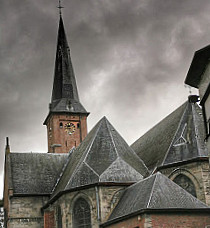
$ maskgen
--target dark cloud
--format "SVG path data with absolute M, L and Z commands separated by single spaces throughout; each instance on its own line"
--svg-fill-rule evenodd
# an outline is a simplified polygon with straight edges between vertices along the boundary
M 183 1 L 179 0 L 134 0 L 130 1 L 126 0 L 75 0 L 69 1 L 63 0 L 63 15 L 66 31 L 70 45 L 73 64 L 76 75 L 81 100 L 86 109 L 91 112 L 88 123 L 89 129 L 105 114 L 111 122 L 130 144 L 147 130 L 187 99 L 188 92 L 184 87 L 183 83 L 191 61 L 194 51 L 210 43 L 210 34 L 209 30 L 210 16 L 209 12 L 210 6 L 208 1 L 187 0 Z M 53 78 L 58 20 L 57 1 L 26 0 L 20 1 L 8 0 L 1 2 L 0 17 L 0 118 L 1 129 L 0 134 L 1 154 L 0 173 L 2 177 L 5 137 L 10 137 L 12 151 L 38 151 L 47 152 L 46 128 L 42 124 L 48 112 L 48 104 L 50 100 Z

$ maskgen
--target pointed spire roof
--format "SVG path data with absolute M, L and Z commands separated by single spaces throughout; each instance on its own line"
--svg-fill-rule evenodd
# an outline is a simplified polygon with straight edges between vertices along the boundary
M 206 146 L 204 142 L 205 136 L 205 132 L 203 122 L 203 118 L 201 108 L 196 104 L 198 103 L 192 101 L 191 97 L 189 97 L 189 100 L 182 105 L 160 122 L 135 142 L 131 146 L 132 148 L 145 163 L 151 172 L 158 167 L 160 167 L 177 163 L 182 162 L 190 161 L 190 160 L 203 157 L 204 158 L 208 158 L 208 152 Z
M 55 187 L 53 195 L 61 191 L 92 184 L 99 183 L 109 182 L 114 183 L 132 183 L 142 179 L 144 176 L 148 175 L 148 171 L 146 167 L 142 161 L 128 145 L 125 141 L 119 134 L 104 116 L 96 125 L 87 136 L 84 141 L 80 144 L 70 156 L 69 161 L 58 183 Z
M 50 109 L 51 112 L 64 112 L 87 113 L 87 112 L 80 102 L 77 87 L 75 76 L 72 64 L 70 53 L 70 49 L 67 40 L 64 27 L 62 16 L 60 14 L 60 19 L 59 23 L 57 43 L 56 57 L 55 62 L 54 79 Z
M 136 212 L 140 212 L 143 210 L 158 210 L 165 209 L 170 210 L 177 209 L 175 210 L 192 209 L 210 209 L 207 205 L 200 201 L 189 193 L 162 174 L 158 172 L 158 173 L 138 182 L 127 188 L 124 192 L 117 205 L 110 216 L 108 221 L 114 220 L 125 216 L 130 215 Z

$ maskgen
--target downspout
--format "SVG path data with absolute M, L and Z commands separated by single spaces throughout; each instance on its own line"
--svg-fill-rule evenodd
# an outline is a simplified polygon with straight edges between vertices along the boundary
M 95 186 L 96 196 L 97 211 L 97 219 L 100 223 L 101 220 L 100 211 L 100 206 L 99 195 L 98 186 Z

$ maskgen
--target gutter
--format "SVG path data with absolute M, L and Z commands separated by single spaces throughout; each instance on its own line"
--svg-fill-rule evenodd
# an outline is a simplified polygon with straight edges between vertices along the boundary
M 97 210 L 97 219 L 100 223 L 101 220 L 100 209 L 100 204 L 99 195 L 98 186 L 95 186 L 96 196 Z
M 40 209 L 43 210 L 45 209 L 54 202 L 60 197 L 64 194 L 85 189 L 97 186 L 129 186 L 136 183 L 136 182 L 119 183 L 111 182 L 103 182 L 99 183 L 96 183 L 82 186 L 73 188 L 73 189 L 64 190 L 59 192 L 48 201 L 47 204 L 46 204 Z

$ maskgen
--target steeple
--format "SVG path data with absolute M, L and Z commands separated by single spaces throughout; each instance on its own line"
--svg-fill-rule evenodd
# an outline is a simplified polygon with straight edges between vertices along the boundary
M 66 36 L 64 25 L 61 12 L 61 5 L 59 0 L 59 24 L 57 42 L 57 46 L 55 62 L 54 76 L 54 80 L 51 101 L 49 108 L 49 113 L 44 123 L 47 127 L 48 137 L 48 151 L 52 153 L 68 153 L 73 146 L 77 147 L 83 140 L 87 134 L 87 124 L 86 120 L 89 113 L 85 109 L 80 102 L 77 87 L 75 76 L 73 68 L 70 54 L 70 50 Z
M 75 76 L 72 64 L 70 53 L 70 49 L 67 40 L 64 27 L 62 16 L 60 15 L 59 27 L 58 31 L 57 46 L 54 75 L 54 81 L 51 102 L 50 107 L 50 111 L 55 112 L 66 112 L 87 113 L 86 111 L 80 102 L 78 93 L 77 88 Z

